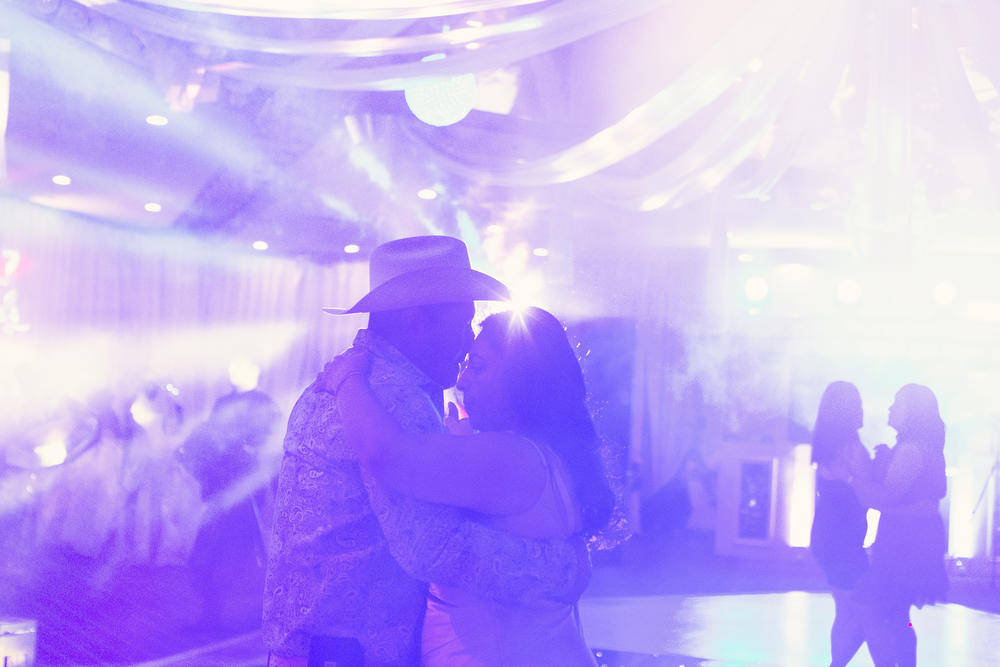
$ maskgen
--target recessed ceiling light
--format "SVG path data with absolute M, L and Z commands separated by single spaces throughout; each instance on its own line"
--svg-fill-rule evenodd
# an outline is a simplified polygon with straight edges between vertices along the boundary
M 854 279 L 845 279 L 838 283 L 836 290 L 838 300 L 846 304 L 853 304 L 858 302 L 862 295 L 862 289 L 860 284 Z
M 503 226 L 496 224 L 491 224 L 486 227 L 486 232 L 492 234 L 497 234 L 503 232 Z
M 349 244 L 343 247 L 343 251 L 348 254 L 354 254 L 360 252 L 360 247 L 356 244 Z
M 156 126 L 165 126 L 169 123 L 169 119 L 165 116 L 153 114 L 146 117 L 146 122 L 151 125 Z
M 957 288 L 953 283 L 945 281 L 936 285 L 932 291 L 932 296 L 934 300 L 938 305 L 945 306 L 949 305 L 954 301 L 957 294 Z
M 148 212 L 153 213 L 157 213 L 161 211 L 163 207 L 159 203 L 153 202 L 148 202 L 144 204 L 144 209 Z
M 745 281 L 744 288 L 744 292 L 747 298 L 753 302 L 761 302 L 767 297 L 769 290 L 767 281 L 761 276 L 752 276 Z
M 424 188 L 417 191 L 417 196 L 422 199 L 429 200 L 434 200 L 437 196 L 437 192 L 430 188 Z
M 545 257 L 549 256 L 549 249 L 542 247 L 538 247 L 533 250 L 533 255 L 540 257 Z
M 269 244 L 265 241 L 260 240 L 253 242 L 252 247 L 256 250 L 263 251 L 269 249 Z
M 52 182 L 57 185 L 63 186 L 67 186 L 71 184 L 72 180 L 69 176 L 61 174 L 52 177 Z

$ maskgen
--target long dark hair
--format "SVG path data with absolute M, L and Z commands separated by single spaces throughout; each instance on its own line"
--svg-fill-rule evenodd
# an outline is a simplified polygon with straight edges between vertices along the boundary
M 822 464 L 829 464 L 833 462 L 842 448 L 849 442 L 859 441 L 858 431 L 862 409 L 862 403 L 859 391 L 854 384 L 844 381 L 834 381 L 827 386 L 821 398 L 812 437 L 812 462 Z
M 602 464 L 598 437 L 586 403 L 586 391 L 582 371 L 562 324 L 550 313 L 536 306 L 519 311 L 509 311 L 491 315 L 483 321 L 481 336 L 502 351 L 505 391 L 515 414 L 515 427 L 519 433 L 550 446 L 560 457 L 571 475 L 575 495 L 581 506 L 584 531 L 595 533 L 608 523 L 615 501 Z
M 945 425 L 940 416 L 938 402 L 932 390 L 923 385 L 912 383 L 903 386 L 897 393 L 897 399 L 904 403 L 903 415 L 905 423 L 897 425 L 897 442 L 910 441 L 934 451 L 943 451 L 945 440 Z

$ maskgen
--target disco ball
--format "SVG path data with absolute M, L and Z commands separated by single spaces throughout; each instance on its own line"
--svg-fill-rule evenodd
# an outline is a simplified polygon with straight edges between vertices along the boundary
M 447 126 L 458 122 L 468 115 L 477 99 L 478 89 L 475 74 L 464 74 L 466 75 L 429 80 L 406 87 L 404 93 L 407 104 L 414 115 L 423 122 L 433 126 Z

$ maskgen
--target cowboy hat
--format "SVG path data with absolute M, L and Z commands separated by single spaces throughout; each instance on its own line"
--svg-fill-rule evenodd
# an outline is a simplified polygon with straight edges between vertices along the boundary
M 450 302 L 481 300 L 509 300 L 509 290 L 500 282 L 486 274 L 472 270 L 466 246 L 461 240 L 446 236 L 417 236 L 393 240 L 378 246 L 372 252 L 369 263 L 370 291 L 350 308 L 322 308 L 326 313 L 339 314 L 373 312 Z

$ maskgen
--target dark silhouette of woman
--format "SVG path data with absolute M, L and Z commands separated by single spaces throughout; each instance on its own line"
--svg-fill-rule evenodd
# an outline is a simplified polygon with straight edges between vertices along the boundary
M 830 634 L 832 667 L 846 666 L 866 639 L 854 590 L 868 568 L 868 560 L 863 544 L 867 529 L 866 509 L 859 500 L 852 485 L 856 476 L 870 476 L 871 461 L 858 433 L 863 423 L 862 401 L 857 388 L 849 382 L 837 381 L 828 385 L 821 398 L 812 439 L 812 459 L 816 467 L 816 488 L 815 513 L 811 533 L 811 551 L 824 572 L 831 587 L 835 605 L 835 615 Z
M 910 607 L 932 604 L 945 598 L 948 582 L 944 566 L 947 538 L 938 503 L 946 494 L 945 458 L 944 454 L 945 426 L 940 416 L 936 397 L 928 387 L 909 383 L 898 391 L 889 412 L 888 424 L 897 431 L 896 443 L 891 449 L 883 445 L 877 447 L 873 477 L 856 485 L 862 502 L 881 511 L 877 537 L 872 546 L 870 569 L 858 586 L 866 637 L 875 667 L 913 667 L 916 663 L 916 635 L 910 620 Z

